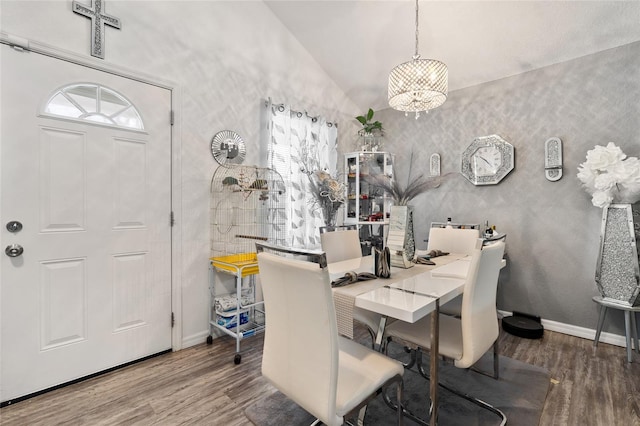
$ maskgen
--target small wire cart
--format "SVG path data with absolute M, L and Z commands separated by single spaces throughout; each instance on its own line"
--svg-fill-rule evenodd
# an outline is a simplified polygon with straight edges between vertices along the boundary
M 241 259 L 242 256 L 234 255 L 210 258 L 210 289 L 213 305 L 210 310 L 210 316 L 209 320 L 211 325 L 236 339 L 236 353 L 234 357 L 234 363 L 238 365 L 241 361 L 240 346 L 240 340 L 263 331 L 265 322 L 264 310 L 262 301 L 256 301 L 256 295 L 255 276 L 258 272 L 257 259 L 255 255 L 250 259 Z M 236 282 L 236 292 L 234 296 L 230 294 L 216 297 L 215 278 L 216 271 L 234 275 Z M 212 336 L 208 336 L 207 343 L 211 344 L 213 340 Z

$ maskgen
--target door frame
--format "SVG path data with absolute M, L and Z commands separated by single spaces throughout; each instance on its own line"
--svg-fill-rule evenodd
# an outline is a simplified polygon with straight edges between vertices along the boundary
M 180 105 L 180 86 L 175 82 L 161 79 L 122 67 L 52 46 L 38 41 L 26 39 L 4 32 L 0 32 L 0 43 L 8 45 L 17 50 L 32 52 L 119 76 L 125 78 L 169 90 L 171 94 L 171 109 L 172 113 L 171 138 L 171 210 L 173 214 L 174 224 L 171 228 L 171 307 L 174 321 L 171 333 L 171 344 L 173 352 L 182 349 L 182 282 L 181 278 L 182 264 L 182 228 L 181 205 L 182 195 L 180 182 L 181 172 L 181 115 L 177 107 Z

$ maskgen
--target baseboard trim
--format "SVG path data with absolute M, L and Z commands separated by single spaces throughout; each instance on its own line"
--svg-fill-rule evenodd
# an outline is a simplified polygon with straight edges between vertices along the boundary
M 186 348 L 200 344 L 206 342 L 207 338 L 209 335 L 209 331 L 205 330 L 198 333 L 187 336 L 183 338 L 182 343 L 182 349 Z
M 542 319 L 541 322 L 545 329 L 552 331 L 561 333 L 590 340 L 595 340 L 596 329 L 586 328 L 554 321 Z M 619 335 L 611 333 L 602 332 L 600 336 L 599 342 L 615 345 L 615 346 L 626 347 L 626 340 L 624 335 Z M 498 312 L 503 316 L 508 316 L 512 315 L 512 312 L 499 310 Z
M 590 340 L 594 340 L 596 331 L 595 329 L 586 328 L 554 321 L 542 319 L 541 322 L 545 329 L 548 330 L 565 334 Z M 206 342 L 207 337 L 210 335 L 210 331 L 205 330 L 195 334 L 185 337 L 182 341 L 183 348 L 197 345 Z M 602 332 L 600 338 L 600 342 L 622 347 L 626 347 L 626 343 L 625 336 L 606 332 Z M 497 311 L 503 316 L 511 316 L 512 312 L 500 310 Z M 214 339 L 220 336 L 213 334 Z

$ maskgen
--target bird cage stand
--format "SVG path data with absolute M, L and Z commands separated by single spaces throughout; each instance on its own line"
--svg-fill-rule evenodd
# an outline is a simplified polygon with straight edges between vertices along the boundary
M 211 219 L 210 223 L 211 255 L 209 262 L 209 284 L 211 300 L 209 312 L 209 320 L 212 333 L 206 340 L 210 345 L 213 341 L 213 330 L 218 330 L 236 339 L 236 353 L 234 357 L 234 364 L 241 363 L 240 341 L 264 331 L 265 325 L 264 305 L 256 286 L 256 276 L 259 272 L 255 245 L 256 241 L 280 245 L 286 244 L 286 201 L 284 181 L 276 171 L 270 169 L 244 165 L 226 165 L 218 167 L 212 178 L 210 203 Z M 234 278 L 234 291 L 224 286 L 221 277 L 231 274 Z

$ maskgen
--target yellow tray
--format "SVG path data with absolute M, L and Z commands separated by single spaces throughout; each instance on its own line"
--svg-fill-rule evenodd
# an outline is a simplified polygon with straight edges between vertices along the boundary
M 259 270 L 257 262 L 257 257 L 256 253 L 242 253 L 230 255 L 209 258 L 213 266 L 220 271 L 230 273 L 244 277 L 251 275 L 258 274 Z

